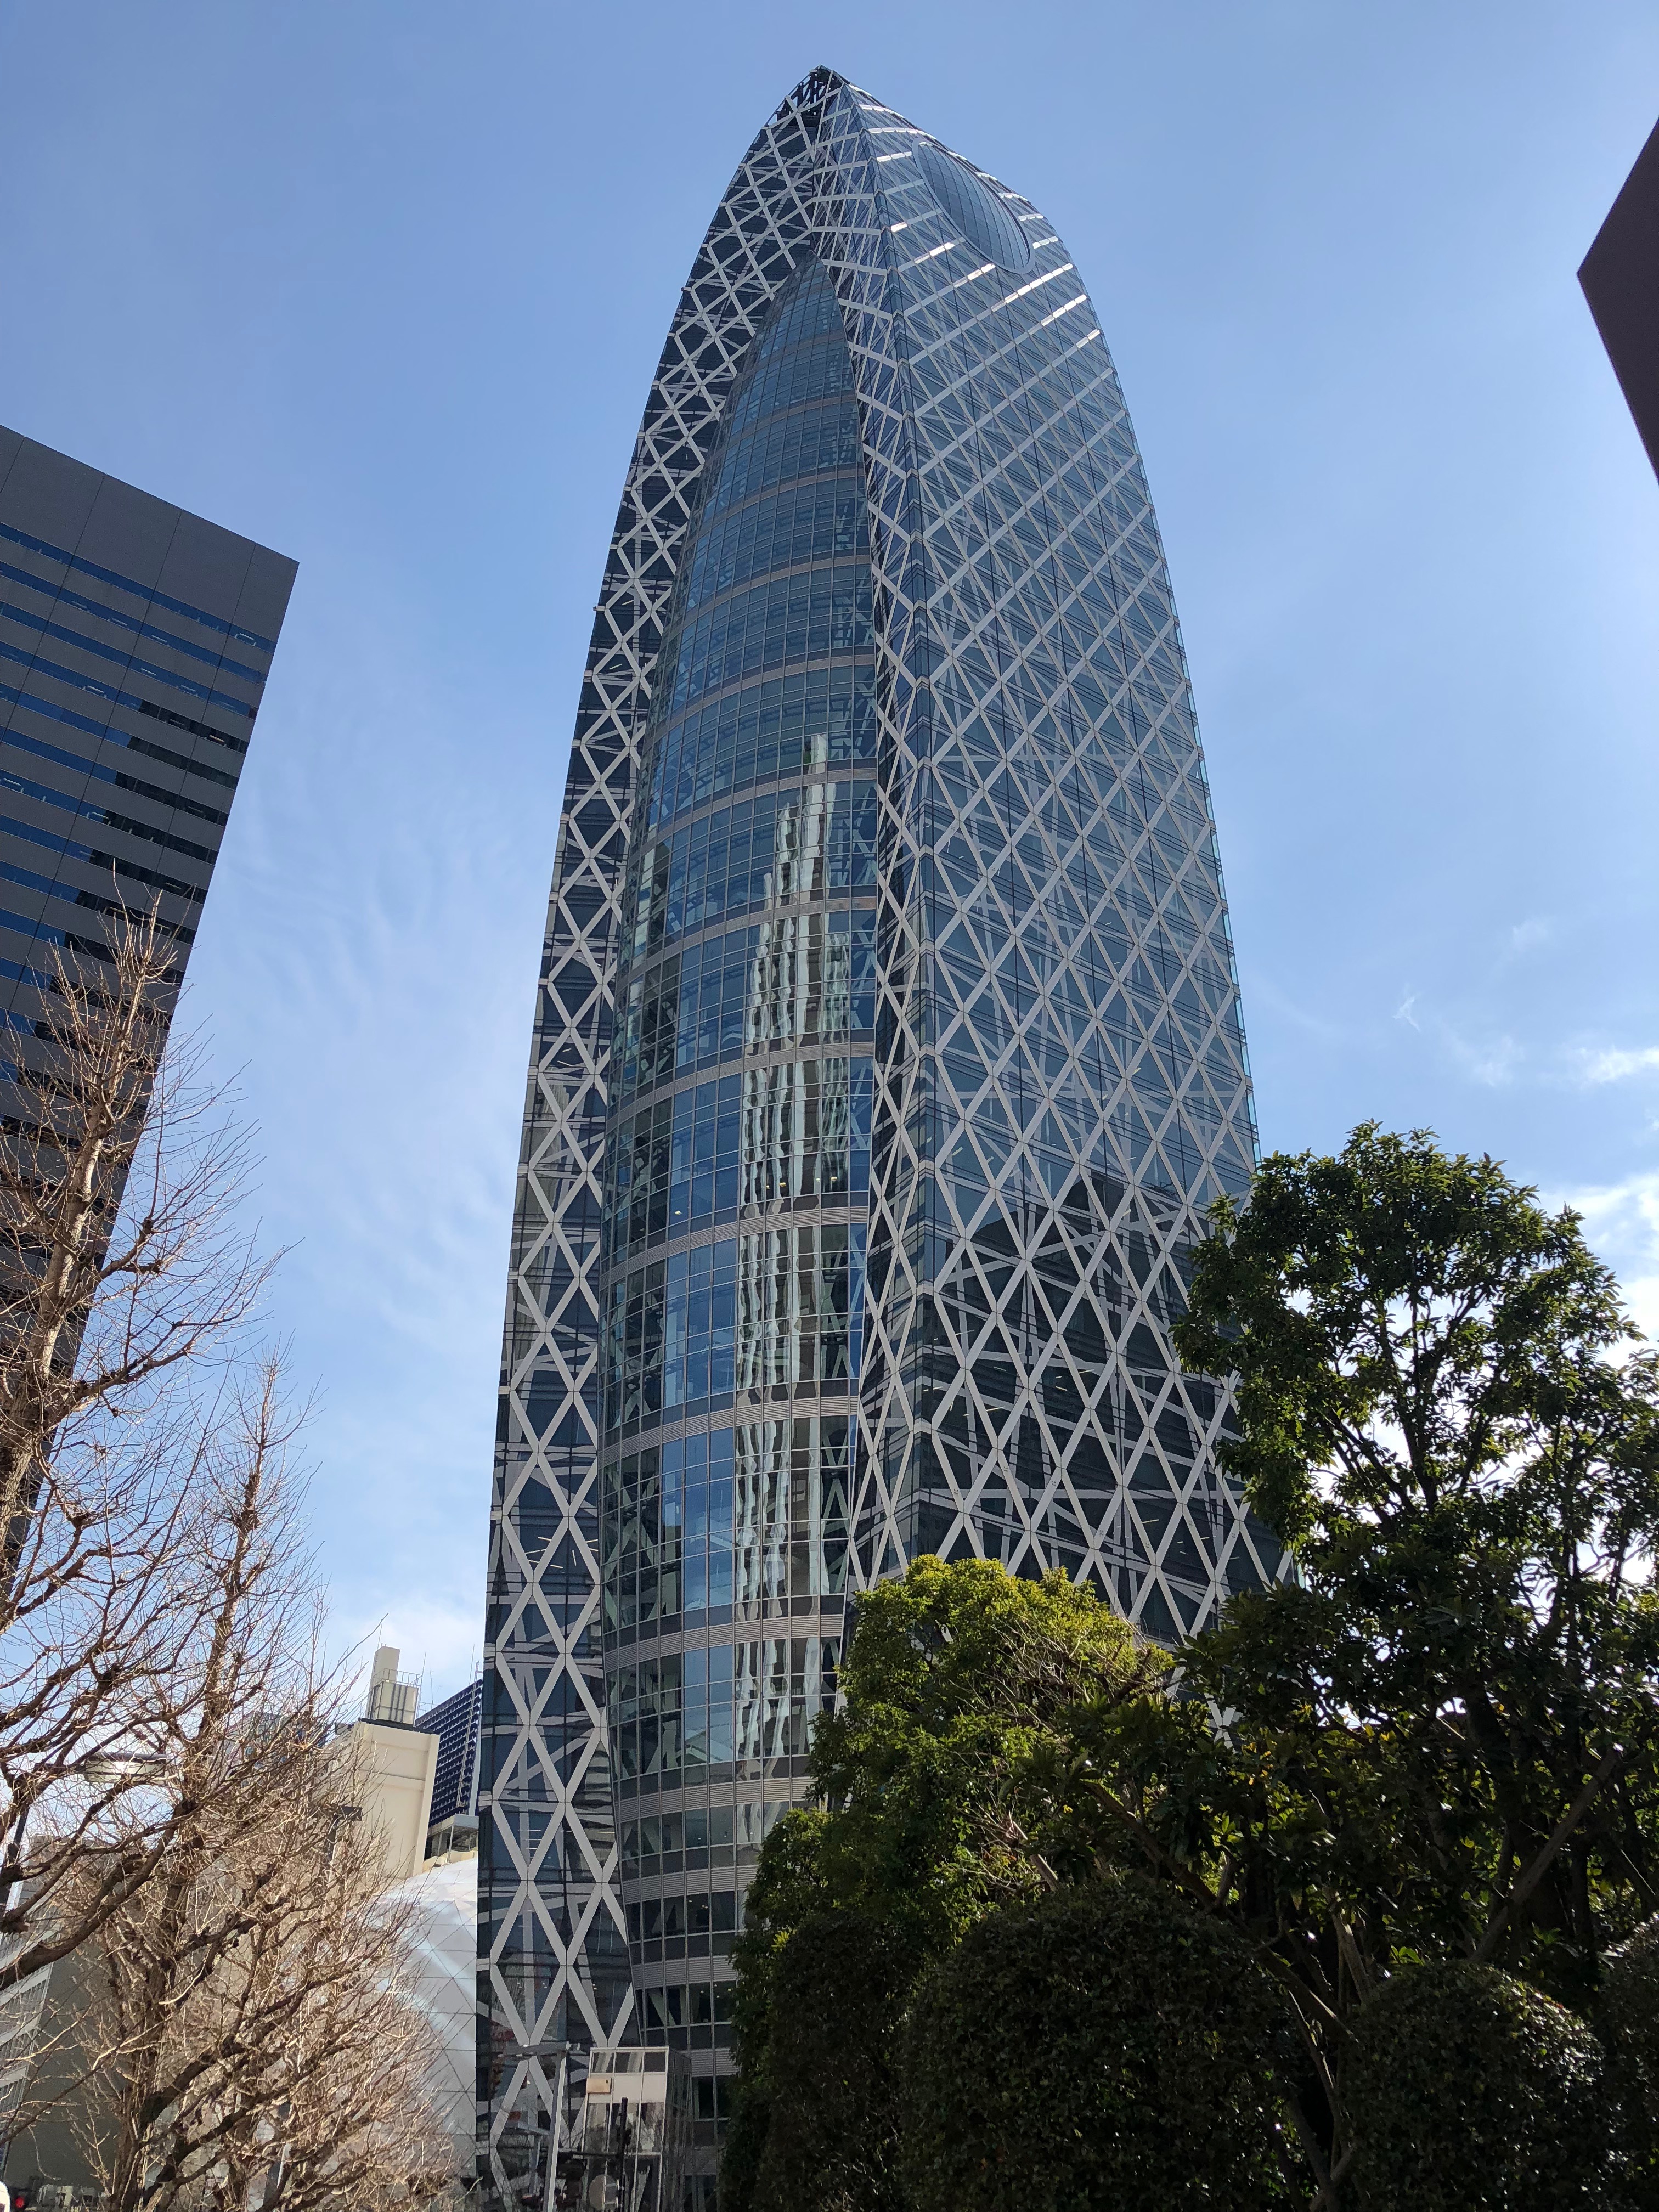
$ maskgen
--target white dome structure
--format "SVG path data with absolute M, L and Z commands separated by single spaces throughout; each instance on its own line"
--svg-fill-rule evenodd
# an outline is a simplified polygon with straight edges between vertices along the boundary
M 428 2085 L 434 2103 L 445 2116 L 456 2146 L 458 2172 L 470 2173 L 474 2159 L 477 1859 L 471 1856 L 415 1875 L 392 1888 L 390 1896 L 412 1907 L 410 1935 L 415 1968 L 410 1994 L 434 2028 L 441 2049 Z

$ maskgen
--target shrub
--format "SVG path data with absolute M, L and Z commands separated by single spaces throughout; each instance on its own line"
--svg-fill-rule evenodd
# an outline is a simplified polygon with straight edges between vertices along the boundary
M 1608 2100 L 1616 2118 L 1621 2151 L 1626 2162 L 1628 2202 L 1645 2212 L 1659 2207 L 1659 1919 L 1650 1920 L 1604 1960 L 1602 1984 L 1594 2021 L 1607 2054 Z
M 744 2079 L 722 2167 L 722 2201 L 760 2212 L 896 2212 L 896 2100 L 892 2046 L 914 1966 L 890 1929 L 860 1916 L 835 1911 L 809 1917 L 790 1934 L 774 1955 L 769 2025 L 763 2080 Z
M 1352 2022 L 1343 2084 L 1358 2144 L 1354 2171 L 1364 2201 L 1376 2212 L 1553 2212 L 1610 2204 L 1610 2148 L 1600 2047 L 1587 2026 L 1553 1999 L 1492 1967 L 1458 1963 L 1410 1968 L 1394 1976 L 1360 2010 Z
M 915 2212 L 1092 2212 L 1117 2203 L 1158 2207 L 1158 2212 L 1243 2212 L 1284 2201 L 1282 2136 L 1269 2059 L 1281 2019 L 1278 1994 L 1242 1938 L 1162 1887 L 1133 1879 L 1067 1892 L 990 1916 L 921 1985 L 905 2041 L 902 2166 Z

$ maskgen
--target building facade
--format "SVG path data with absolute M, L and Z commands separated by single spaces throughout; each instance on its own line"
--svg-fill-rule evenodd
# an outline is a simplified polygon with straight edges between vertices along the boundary
M 432 1857 L 476 1848 L 479 1737 L 483 1697 L 483 1684 L 480 1677 L 415 1719 L 415 1727 L 438 1737 L 437 1755 L 428 1819 L 427 1855 Z
M 1578 270 L 1580 283 L 1652 466 L 1659 472 L 1659 125 L 1655 125 Z
M 499 2183 L 544 2122 L 556 2049 L 633 2041 L 686 2050 L 704 2149 L 712 2142 L 728 2036 L 729 1948 L 748 1869 L 769 1826 L 803 1795 L 809 1729 L 834 1691 L 850 1594 L 926 1552 L 1087 1578 L 1152 1636 L 1174 1639 L 1278 1570 L 1279 1553 L 1216 1468 L 1225 1393 L 1181 1371 L 1170 1340 L 1187 1253 L 1216 1194 L 1243 1190 L 1255 1152 L 1249 1085 L 1209 796 L 1162 551 L 1131 426 L 1089 295 L 1040 212 L 842 78 L 815 71 L 750 146 L 703 240 L 653 385 L 602 586 L 564 800 L 532 1045 L 501 1376 L 481 1756 L 480 2133 Z
M 15 1053 L 27 1051 L 55 956 L 106 957 L 108 922 L 124 911 L 155 909 L 178 951 L 174 973 L 182 977 L 250 742 L 296 569 L 289 559 L 0 427 L 0 1006 Z

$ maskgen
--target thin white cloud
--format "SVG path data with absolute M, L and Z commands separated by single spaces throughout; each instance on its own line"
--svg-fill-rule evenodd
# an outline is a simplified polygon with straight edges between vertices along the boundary
M 1416 996 L 1414 993 L 1407 992 L 1402 996 L 1400 1005 L 1396 1007 L 1394 1018 L 1407 1024 L 1415 1030 L 1420 1030 L 1420 1025 L 1415 1015 Z
M 1512 927 L 1510 933 L 1510 947 L 1513 951 L 1523 952 L 1551 941 L 1555 934 L 1555 924 L 1549 917 L 1530 917 Z
M 1618 1082 L 1643 1073 L 1659 1069 L 1659 1047 L 1637 1049 L 1607 1048 L 1598 1051 L 1582 1050 L 1575 1056 L 1578 1082 L 1588 1087 Z
M 1438 1026 L 1443 1044 L 1471 1079 L 1487 1087 L 1502 1087 L 1513 1081 L 1525 1054 L 1523 1048 L 1508 1033 L 1490 1039 L 1472 1039 L 1461 1035 L 1443 1021 Z
M 1619 1276 L 1626 1300 L 1638 1327 L 1648 1336 L 1659 1340 L 1659 1170 L 1637 1175 L 1617 1184 L 1550 1194 L 1545 1201 L 1553 1206 L 1569 1205 L 1583 1217 L 1584 1232 L 1592 1247 Z

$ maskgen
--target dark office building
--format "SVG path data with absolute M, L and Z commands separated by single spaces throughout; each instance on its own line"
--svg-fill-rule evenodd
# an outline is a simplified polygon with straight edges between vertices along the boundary
M 482 1681 L 476 1680 L 416 1719 L 414 1726 L 418 1730 L 437 1735 L 439 1741 L 428 1821 L 430 1829 L 476 1814 L 477 1784 L 477 1753 L 482 1701 Z
M 121 911 L 156 909 L 185 969 L 245 757 L 295 572 L 293 561 L 0 427 L 0 1008 L 15 1042 L 27 1049 L 56 953 L 95 961 L 106 952 L 108 921 Z
M 1279 1553 L 1216 1466 L 1226 1393 L 1181 1370 L 1170 1338 L 1187 1254 L 1216 1194 L 1244 1190 L 1255 1156 L 1250 1090 L 1209 795 L 1170 586 L 1133 433 L 1091 302 L 1054 227 L 1031 205 L 837 76 L 817 71 L 799 86 L 750 148 L 701 246 L 652 386 L 599 596 L 560 830 L 532 1053 L 501 1384 L 482 1753 L 480 2124 L 498 2185 L 544 2124 L 553 2045 L 641 2040 L 688 2051 L 703 2166 L 711 2162 L 729 2039 L 730 1946 L 753 1856 L 771 1823 L 805 1794 L 811 1723 L 833 1698 L 851 1594 L 924 1553 L 1085 1578 L 1153 1636 L 1171 1640 L 1279 1571 Z
M 1656 125 L 1578 270 L 1581 284 L 1653 467 L 1659 472 L 1659 126 Z

